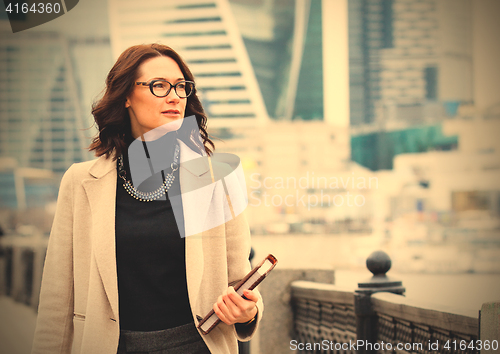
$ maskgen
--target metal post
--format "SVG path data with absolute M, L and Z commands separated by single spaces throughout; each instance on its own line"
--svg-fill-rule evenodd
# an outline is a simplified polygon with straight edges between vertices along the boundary
M 369 354 L 377 352 L 370 347 L 375 344 L 377 337 L 377 317 L 372 308 L 371 295 L 378 292 L 391 292 L 397 294 L 403 295 L 405 291 L 401 281 L 391 279 L 385 275 L 391 267 L 391 259 L 384 251 L 374 251 L 367 259 L 366 264 L 368 269 L 373 275 L 368 281 L 359 283 L 354 295 L 354 307 L 356 318 L 356 332 L 358 341 L 363 341 L 364 345 L 358 347 L 358 353 L 363 354 Z

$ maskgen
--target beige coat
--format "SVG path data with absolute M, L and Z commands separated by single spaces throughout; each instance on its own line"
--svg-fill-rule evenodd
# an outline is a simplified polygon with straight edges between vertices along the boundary
M 50 237 L 44 269 L 36 331 L 32 354 L 116 354 L 118 345 L 119 333 L 118 293 L 115 248 L 115 210 L 117 175 L 115 161 L 101 157 L 96 160 L 72 165 L 65 174 L 61 182 L 56 213 Z M 196 315 L 204 316 L 212 307 L 218 296 L 227 288 L 228 284 L 242 278 L 250 269 L 248 258 L 250 243 L 249 229 L 244 213 L 232 217 L 221 181 L 212 184 L 209 163 L 184 163 L 200 156 L 180 141 L 181 166 L 179 174 L 186 230 L 198 228 L 202 219 L 212 228 L 187 237 L 185 242 L 187 287 L 192 313 L 196 323 Z M 222 323 L 209 334 L 202 336 L 212 353 L 237 353 L 237 339 L 249 340 L 257 326 L 263 311 L 263 303 L 258 300 L 258 320 L 242 330 Z M 236 205 L 242 205 L 241 176 L 233 172 L 225 178 L 231 201 Z M 227 165 L 212 161 L 214 169 L 228 169 Z

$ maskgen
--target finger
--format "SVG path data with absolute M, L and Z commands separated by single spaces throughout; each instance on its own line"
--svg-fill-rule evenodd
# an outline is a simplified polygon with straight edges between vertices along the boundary
M 219 319 L 223 322 L 227 324 L 231 324 L 229 320 L 226 318 L 217 305 L 218 304 L 214 304 L 213 308 L 215 313 Z
M 228 296 L 231 300 L 237 307 L 241 309 L 245 309 L 247 307 L 246 300 L 239 295 L 234 289 L 233 287 L 229 287 L 227 290 L 227 292 Z
M 244 297 L 239 295 L 234 289 L 235 288 L 231 287 L 229 288 L 228 289 L 228 295 L 230 296 L 234 303 L 238 305 L 238 307 L 242 308 L 242 306 L 247 307 L 249 306 L 248 302 L 250 301 L 254 303 L 258 301 L 258 297 L 256 295 L 252 296 L 253 292 L 249 290 L 247 291 L 249 291 L 248 295 L 250 296 L 250 299 Z M 243 296 L 246 293 L 244 292 Z
M 244 305 L 243 307 L 241 306 L 245 304 L 239 304 L 234 301 L 237 300 L 241 301 L 242 300 L 240 296 L 233 291 L 235 290 L 230 290 L 227 294 L 222 296 L 224 302 L 228 309 L 231 313 L 234 318 L 235 318 L 239 317 L 243 309 L 244 311 L 245 309 Z
M 256 293 L 251 290 L 245 290 L 243 294 L 247 299 L 256 303 L 257 301 L 258 303 L 259 298 Z
M 235 317 L 235 312 L 240 312 L 240 310 L 231 302 L 226 293 L 226 295 L 220 295 L 217 303 L 224 316 L 230 321 L 234 323 L 236 316 Z
M 223 295 L 219 296 L 217 301 L 217 305 L 222 312 L 226 315 L 229 313 L 226 303 L 224 301 L 224 296 L 226 296 L 227 295 Z
M 214 311 L 220 320 L 225 323 L 229 325 L 231 325 L 233 322 L 230 321 L 224 313 L 220 306 L 219 305 L 220 303 L 218 302 L 213 305 L 213 307 Z

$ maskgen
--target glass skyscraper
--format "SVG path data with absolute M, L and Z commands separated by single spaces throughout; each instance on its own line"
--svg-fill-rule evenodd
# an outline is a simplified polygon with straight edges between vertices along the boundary
M 195 76 L 198 91 L 202 98 L 206 110 L 211 120 L 211 127 L 224 127 L 242 123 L 250 125 L 265 123 L 268 117 L 259 87 L 236 21 L 227 0 L 173 1 L 153 1 L 143 2 L 138 8 L 136 0 L 109 0 L 111 42 L 115 58 L 125 49 L 135 44 L 159 42 L 169 46 L 180 53 Z
M 18 166 L 45 169 L 61 174 L 73 163 L 88 160 L 93 156 L 86 150 L 94 133 L 90 112 L 92 103 L 104 85 L 105 74 L 111 64 L 111 53 L 109 37 L 97 37 L 83 33 L 74 35 L 66 33 L 64 26 L 57 28 L 57 24 L 51 26 L 49 30 L 36 28 L 12 34 L 7 18 L 0 19 L 0 157 L 13 157 L 17 162 Z
M 434 0 L 349 0 L 350 114 L 352 139 L 351 144 L 353 160 L 374 170 L 391 168 L 394 155 L 401 153 L 423 152 L 430 150 L 444 150 L 456 148 L 458 142 L 456 137 L 444 137 L 441 132 L 441 121 L 456 114 L 456 108 L 461 104 L 469 104 L 472 100 L 471 1 L 454 2 Z
M 277 120 L 323 120 L 323 78 L 322 35 L 322 0 L 302 1 L 294 1 L 272 0 L 267 1 L 255 0 L 250 1 L 230 0 L 232 10 L 236 19 L 258 81 L 270 117 Z
M 68 43 L 58 33 L 26 33 L 22 32 L 15 35 L 2 35 L 0 41 L 0 155 L 16 158 L 20 166 L 48 169 L 57 172 L 65 171 L 71 163 L 86 160 L 84 130 L 86 126 L 81 115 L 69 52 Z

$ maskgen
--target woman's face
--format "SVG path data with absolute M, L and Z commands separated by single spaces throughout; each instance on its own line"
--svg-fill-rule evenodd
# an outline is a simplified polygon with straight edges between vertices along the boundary
M 166 97 L 156 97 L 151 92 L 149 86 L 136 85 L 135 82 L 149 82 L 155 79 L 162 79 L 168 81 L 173 85 L 185 79 L 177 63 L 170 57 L 162 56 L 152 58 L 145 61 L 139 66 L 138 70 L 139 76 L 135 81 L 133 90 L 126 100 L 125 106 L 128 110 L 131 123 L 131 132 L 133 137 L 137 138 L 144 135 L 148 131 L 172 122 L 183 119 L 185 113 L 187 98 L 179 98 L 174 89 L 172 88 Z M 172 130 L 176 130 L 181 124 L 168 124 L 166 127 L 172 126 Z

